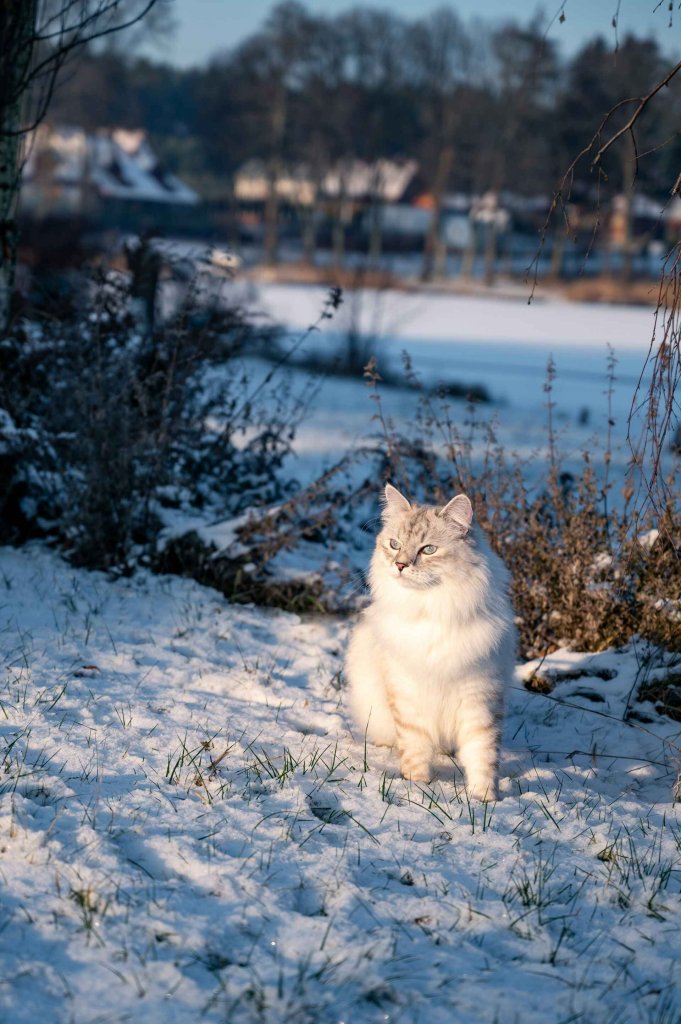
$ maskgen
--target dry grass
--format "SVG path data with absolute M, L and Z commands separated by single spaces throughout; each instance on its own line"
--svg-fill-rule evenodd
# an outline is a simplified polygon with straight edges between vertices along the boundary
M 600 303 L 638 305 L 650 306 L 654 308 L 657 304 L 659 292 L 659 280 L 655 279 L 627 281 L 608 275 L 601 275 L 593 277 L 581 277 L 568 282 L 551 282 L 552 291 L 557 290 L 560 295 L 570 301 Z
M 404 281 L 385 268 L 359 268 L 332 266 L 318 266 L 313 264 L 298 262 L 292 262 L 270 266 L 260 265 L 242 273 L 244 279 L 252 278 L 262 283 L 314 284 L 340 288 L 349 291 L 357 288 L 360 281 L 363 288 L 375 288 L 380 289 L 391 288 L 398 289 L 406 287 Z
M 311 284 L 342 288 L 349 293 L 358 287 L 404 291 L 422 291 L 426 286 L 416 277 L 401 277 L 384 267 L 355 268 L 317 265 L 301 262 L 292 262 L 270 266 L 258 266 L 243 272 L 241 276 L 263 283 Z M 651 278 L 628 281 L 609 274 L 601 274 L 587 277 L 583 276 L 570 280 L 547 278 L 539 281 L 537 295 L 547 294 L 570 301 L 609 304 L 656 306 L 659 294 L 659 280 Z M 484 281 L 461 276 L 438 279 L 428 286 L 430 290 L 479 295 L 491 291 Z M 517 298 L 520 288 L 526 287 L 526 279 L 500 275 L 491 290 L 497 295 L 507 286 L 512 289 L 509 294 Z
M 478 521 L 511 572 L 513 600 L 524 658 L 538 657 L 564 646 L 593 651 L 627 643 L 635 634 L 670 650 L 681 650 L 681 523 L 677 514 L 679 498 L 678 480 L 669 479 L 667 504 L 642 514 L 637 507 L 631 485 L 622 496 L 614 494 L 609 469 L 612 456 L 609 437 L 600 455 L 585 451 L 579 474 L 564 472 L 552 421 L 553 370 L 550 366 L 546 385 L 548 417 L 546 450 L 534 460 L 534 483 L 530 482 L 519 460 L 500 445 L 490 424 L 478 419 L 471 405 L 464 433 L 459 427 L 460 411 L 423 390 L 418 417 L 405 436 L 397 433 L 382 411 L 379 373 L 373 361 L 365 369 L 376 407 L 375 419 L 382 434 L 280 506 L 275 514 L 249 523 L 240 536 L 251 547 L 255 561 L 265 567 L 281 550 L 293 548 L 307 538 L 327 546 L 356 540 L 362 524 L 375 516 L 379 481 L 393 481 L 415 500 L 436 503 L 447 501 L 456 488 L 471 495 Z M 418 383 L 408 362 L 405 370 L 412 384 Z M 543 474 L 537 471 L 543 458 Z

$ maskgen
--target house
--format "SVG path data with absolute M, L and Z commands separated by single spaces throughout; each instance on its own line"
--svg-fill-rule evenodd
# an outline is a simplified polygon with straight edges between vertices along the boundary
M 277 196 L 283 203 L 300 207 L 310 207 L 323 200 L 339 200 L 359 203 L 368 201 L 399 202 L 403 197 L 417 170 L 416 161 L 379 160 L 373 163 L 352 159 L 336 163 L 317 178 L 305 164 L 282 169 L 274 184 Z M 270 175 L 265 161 L 251 158 L 235 174 L 234 194 L 239 202 L 246 205 L 265 204 L 269 195 L 271 186 Z
M 264 205 L 268 198 L 271 186 L 270 177 L 266 163 L 262 159 L 253 158 L 242 165 L 235 175 L 234 194 L 238 202 L 246 206 Z M 293 206 L 313 206 L 317 191 L 314 180 L 307 167 L 302 164 L 290 169 L 282 170 L 275 183 L 276 194 L 280 200 Z
M 409 187 L 417 172 L 418 166 L 416 160 L 393 160 L 381 159 L 371 163 L 353 159 L 340 162 L 330 168 L 322 180 L 321 191 L 326 198 L 362 202 L 399 203 L 403 201 Z
M 34 220 L 57 219 L 77 219 L 100 226 L 113 221 L 119 226 L 130 226 L 130 222 L 140 218 L 146 221 L 165 222 L 165 211 L 197 206 L 201 200 L 196 192 L 165 169 L 152 148 L 144 130 L 101 129 L 89 134 L 80 128 L 55 126 L 43 123 L 28 138 L 22 175 L 21 216 Z

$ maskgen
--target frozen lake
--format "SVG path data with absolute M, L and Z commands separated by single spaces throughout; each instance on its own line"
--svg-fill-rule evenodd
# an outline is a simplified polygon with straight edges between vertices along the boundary
M 516 299 L 368 290 L 345 294 L 343 305 L 332 320 L 325 320 L 297 352 L 332 353 L 341 349 L 350 329 L 362 336 L 367 353 L 377 355 L 379 368 L 398 370 L 405 349 L 425 385 L 444 380 L 486 387 L 494 402 L 477 406 L 476 417 L 495 420 L 495 432 L 504 445 L 530 462 L 546 445 L 547 397 L 544 388 L 549 358 L 555 363 L 554 418 L 567 468 L 576 467 L 586 449 L 596 461 L 607 437 L 607 364 L 611 349 L 616 361 L 612 403 L 614 471 L 622 474 L 630 457 L 625 434 L 633 396 L 646 358 L 654 327 L 653 308 L 628 307 L 535 300 L 530 306 L 523 291 Z M 377 428 L 371 419 L 375 409 L 363 380 L 324 378 L 310 414 L 299 430 L 296 445 L 303 477 L 316 472 Z M 327 296 L 327 289 L 316 286 L 264 285 L 250 289 L 247 303 L 287 329 L 291 346 L 317 320 Z M 383 387 L 381 393 L 385 413 L 407 432 L 417 404 L 416 395 L 406 390 Z M 468 414 L 464 401 L 449 400 L 454 420 L 463 427 Z

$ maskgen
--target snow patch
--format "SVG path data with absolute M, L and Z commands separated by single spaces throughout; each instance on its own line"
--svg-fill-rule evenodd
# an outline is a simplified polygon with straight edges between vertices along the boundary
M 592 655 L 566 650 L 520 667 L 509 697 L 502 752 L 502 800 L 494 806 L 469 803 L 456 764 L 443 757 L 433 786 L 411 785 L 397 775 L 394 753 L 368 746 L 350 730 L 344 707 L 342 658 L 349 622 L 236 606 L 190 580 L 138 574 L 116 581 L 75 569 L 38 547 L 0 550 L 0 635 L 3 639 L 0 684 L 0 949 L 2 1017 L 17 1022 L 145 1019 L 171 1022 L 385 1021 L 484 1024 L 521 1017 L 529 1024 L 580 1016 L 593 1022 L 677 1019 L 681 1009 L 674 968 L 681 955 L 681 825 L 673 794 L 678 770 L 679 724 L 658 716 L 642 726 L 634 699 L 650 654 L 637 645 Z M 539 675 L 551 677 L 549 694 L 528 691 Z

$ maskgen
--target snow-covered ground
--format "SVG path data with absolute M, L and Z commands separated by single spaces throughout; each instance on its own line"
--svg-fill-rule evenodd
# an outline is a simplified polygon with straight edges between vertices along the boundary
M 470 805 L 455 765 L 443 761 L 433 787 L 404 782 L 389 751 L 372 749 L 349 730 L 340 671 L 348 623 L 230 605 L 218 594 L 187 580 L 146 575 L 115 581 L 74 569 L 39 547 L 0 550 L 0 1018 L 18 1024 L 243 1022 L 457 1024 L 472 1022 L 670 1024 L 681 1019 L 676 973 L 681 952 L 681 827 L 673 792 L 680 764 L 679 725 L 653 714 L 622 721 L 644 677 L 660 675 L 640 646 L 593 656 L 558 651 L 538 671 L 560 677 L 551 697 L 529 692 L 521 685 L 537 665 L 520 667 L 510 697 L 504 736 L 501 799 L 495 806 Z
M 639 644 L 595 655 L 564 651 L 519 667 L 509 697 L 502 758 L 501 800 L 492 806 L 469 803 L 457 766 L 444 758 L 432 787 L 401 780 L 393 753 L 368 747 L 351 728 L 345 710 L 341 662 L 351 621 L 230 605 L 220 594 L 183 579 L 139 573 L 119 581 L 74 569 L 38 545 L 0 551 L 0 1017 L 17 1024 L 92 1024 L 216 1022 L 290 1024 L 547 1024 L 678 1024 L 681 1006 L 675 975 L 681 952 L 681 828 L 675 796 L 681 765 L 681 727 L 635 700 L 642 682 L 664 678 L 671 666 Z M 443 378 L 485 384 L 493 394 L 498 435 L 527 459 L 545 443 L 544 364 L 551 353 L 557 365 L 556 418 L 569 459 L 604 442 L 607 342 L 619 359 L 613 410 L 616 440 L 622 446 L 631 394 L 651 339 L 652 313 L 642 310 L 382 293 L 347 298 L 339 318 L 324 323 L 308 344 L 335 347 L 351 321 L 378 338 L 378 357 L 394 367 L 407 347 L 427 384 Z M 303 483 L 375 429 L 364 382 L 326 378 L 297 436 L 292 464 Z M 247 298 L 296 334 L 318 318 L 325 290 L 271 286 Z M 406 430 L 417 400 L 409 391 L 384 390 L 384 410 Z M 234 547 L 235 520 L 210 528 L 198 521 L 190 524 L 219 547 Z M 548 696 L 524 688 L 533 673 L 556 682 Z M 287 552 L 291 572 L 309 570 L 303 550 Z M 364 559 L 371 539 L 364 535 L 355 555 Z M 268 371 L 250 359 L 256 380 Z M 627 461 L 622 447 L 612 472 Z
M 518 287 L 516 299 L 471 297 L 447 293 L 363 289 L 354 300 L 352 291 L 346 291 L 339 318 L 344 327 L 349 317 L 359 323 L 363 332 L 378 329 L 384 334 L 401 339 L 417 339 L 444 342 L 497 340 L 501 342 L 527 344 L 549 350 L 576 345 L 601 350 L 609 343 L 622 352 L 647 348 L 653 324 L 653 308 L 570 302 L 557 299 L 535 299 L 528 304 L 529 288 Z M 283 322 L 293 329 L 304 329 L 315 319 L 327 296 L 328 289 L 318 285 L 260 284 L 251 295 L 257 305 L 278 322 Z
M 399 370 L 403 350 L 408 352 L 425 385 L 444 380 L 487 387 L 494 404 L 477 406 L 477 417 L 495 420 L 495 434 L 507 449 L 530 461 L 546 447 L 547 397 L 544 388 L 549 357 L 555 363 L 556 375 L 553 387 L 554 421 L 567 469 L 578 470 L 583 450 L 590 452 L 598 470 L 606 440 L 608 418 L 612 420 L 613 457 L 610 472 L 623 477 L 631 455 L 626 439 L 633 396 L 644 366 L 654 328 L 653 308 L 623 307 L 551 300 L 527 302 L 527 289 L 518 289 L 517 299 L 364 289 L 345 293 L 343 304 L 333 318 L 324 320 L 299 349 L 297 340 L 318 318 L 328 293 L 323 287 L 269 284 L 245 286 L 236 281 L 224 293 L 287 328 L 297 358 L 304 350 L 317 355 L 339 351 L 350 328 L 371 339 L 366 351 L 378 357 L 379 369 Z M 317 399 L 297 434 L 298 474 L 308 480 L 367 436 L 375 410 L 362 379 L 323 379 Z M 418 399 L 412 391 L 381 388 L 385 412 L 408 434 Z M 608 357 L 611 350 L 616 361 L 610 411 L 606 394 Z M 466 417 L 465 401 L 450 402 L 455 420 L 462 426 Z

